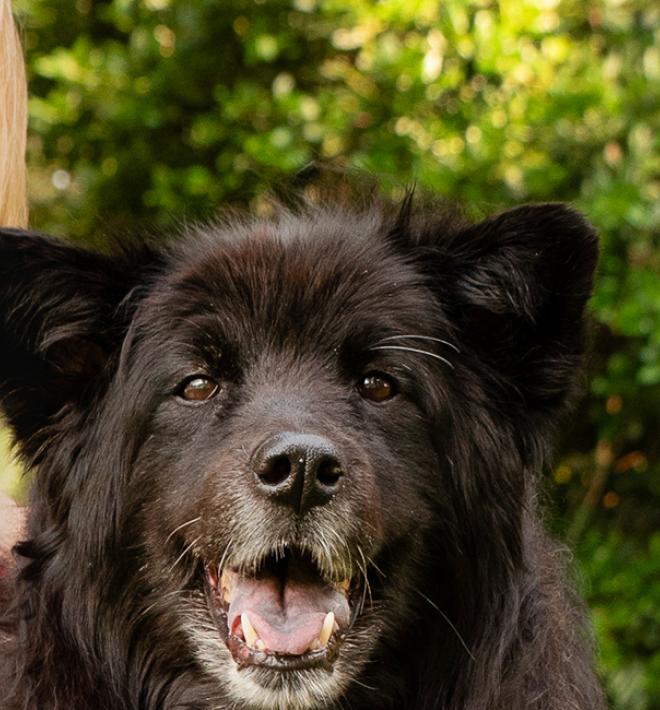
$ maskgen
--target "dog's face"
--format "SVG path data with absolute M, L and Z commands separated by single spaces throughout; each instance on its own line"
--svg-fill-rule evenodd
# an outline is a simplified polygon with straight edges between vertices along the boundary
M 96 653 L 115 657 L 99 630 L 117 624 L 126 656 L 136 644 L 148 644 L 157 663 L 195 669 L 211 697 L 259 708 L 314 708 L 339 699 L 386 646 L 411 633 L 421 603 L 471 598 L 471 577 L 460 560 L 481 544 L 501 547 L 508 565 L 518 562 L 525 482 L 521 472 L 540 456 L 538 439 L 565 398 L 579 351 L 580 319 L 595 257 L 592 233 L 580 218 L 561 206 L 544 206 L 511 212 L 476 227 L 392 217 L 376 210 L 355 214 L 322 209 L 199 230 L 167 248 L 132 257 L 96 257 L 29 235 L 2 235 L 0 253 L 17 283 L 2 290 L 3 331 L 9 344 L 3 356 L 2 401 L 27 455 L 41 467 L 45 479 L 32 534 L 59 528 L 62 536 L 51 557 L 61 571 L 65 611 L 86 588 L 96 600 Z M 470 498 L 475 487 L 498 498 L 491 510 L 475 513 Z M 76 579 L 77 597 L 67 598 L 66 577 Z M 492 460 L 509 470 L 493 476 Z
M 137 425 L 144 430 L 129 484 L 134 521 L 159 587 L 175 591 L 192 568 L 197 595 L 180 601 L 188 643 L 204 668 L 251 707 L 317 707 L 321 699 L 337 697 L 368 658 L 381 633 L 405 608 L 408 579 L 415 579 L 416 551 L 434 518 L 434 499 L 442 484 L 433 436 L 432 396 L 443 397 L 443 379 L 457 355 L 452 336 L 421 276 L 360 223 L 355 239 L 338 245 L 335 224 L 302 222 L 284 234 L 265 226 L 237 241 L 222 239 L 191 249 L 189 243 L 172 259 L 175 266 L 140 305 L 125 352 L 126 379 L 111 396 L 139 396 Z

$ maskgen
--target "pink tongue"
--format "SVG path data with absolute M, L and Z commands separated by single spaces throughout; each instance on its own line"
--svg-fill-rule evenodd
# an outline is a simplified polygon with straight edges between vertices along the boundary
M 326 584 L 303 563 L 290 560 L 286 575 L 281 578 L 273 572 L 262 572 L 256 577 L 246 577 L 235 575 L 231 600 L 228 612 L 228 623 L 230 631 L 236 635 L 241 623 L 241 615 L 246 612 L 258 636 L 264 643 L 268 651 L 285 654 L 298 655 L 305 653 L 315 639 L 319 637 L 324 620 L 329 611 L 334 612 L 337 624 L 341 627 L 348 624 L 350 612 L 347 600 L 343 594 Z

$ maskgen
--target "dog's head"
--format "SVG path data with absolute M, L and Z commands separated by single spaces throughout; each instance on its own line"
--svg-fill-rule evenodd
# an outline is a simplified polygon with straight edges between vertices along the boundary
M 441 606 L 455 619 L 474 606 L 497 567 L 514 569 L 521 561 L 521 520 L 527 488 L 524 473 L 542 461 L 548 430 L 570 391 L 581 349 L 583 311 L 596 258 L 595 236 L 580 216 L 562 205 L 522 207 L 475 225 L 433 216 L 414 217 L 407 202 L 398 213 L 382 206 L 361 210 L 311 207 L 262 220 L 241 218 L 190 231 L 169 245 L 97 255 L 30 233 L 0 232 L 0 392 L 3 406 L 27 460 L 38 469 L 31 535 L 36 579 L 55 593 L 65 642 L 115 666 L 117 677 L 138 663 L 144 672 L 197 674 L 209 695 L 264 708 L 311 708 L 340 697 L 370 662 L 404 640 L 422 646 L 429 642 L 418 609 Z M 457 643 L 450 624 L 436 645 Z

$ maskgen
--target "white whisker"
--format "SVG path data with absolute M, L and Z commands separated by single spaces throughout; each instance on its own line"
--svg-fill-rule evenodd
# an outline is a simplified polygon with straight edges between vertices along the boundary
M 169 569 L 168 573 L 171 573 L 177 565 L 194 546 L 194 545 L 198 543 L 201 538 L 201 534 L 193 540 L 183 551 Z
M 180 530 L 201 520 L 201 515 L 195 518 L 184 523 L 180 525 L 170 532 L 165 541 L 167 543 L 171 539 L 174 534 Z
M 227 558 L 231 547 L 232 547 L 233 540 L 231 538 L 230 540 L 225 548 L 219 564 L 218 566 L 218 570 L 222 570 L 224 567 Z
M 461 350 L 452 342 L 439 338 L 431 336 L 408 334 L 396 335 L 384 338 L 376 343 L 379 344 L 394 340 L 407 339 L 432 341 L 443 344 L 453 349 L 456 353 L 460 354 Z
M 476 659 L 456 627 L 445 613 L 430 599 L 420 591 L 417 588 L 415 591 L 438 612 L 454 632 L 461 644 L 472 660 L 476 662 Z
M 427 355 L 442 362 L 453 369 L 454 365 L 447 359 L 437 354 L 427 351 L 415 348 L 405 347 L 407 346 L 386 345 L 388 346 L 375 346 L 369 349 L 374 350 L 392 350 L 405 351 L 418 354 Z
M 377 691 L 377 687 L 371 686 L 357 679 L 353 679 L 353 681 L 352 682 L 360 686 L 372 691 Z
M 362 560 L 362 565 L 358 561 L 358 566 L 359 566 L 364 579 L 364 585 L 362 607 L 364 606 L 364 593 L 368 594 L 370 603 L 370 607 L 373 607 L 373 599 L 369 581 L 368 578 L 368 568 L 366 558 L 360 546 L 358 544 L 357 549 Z

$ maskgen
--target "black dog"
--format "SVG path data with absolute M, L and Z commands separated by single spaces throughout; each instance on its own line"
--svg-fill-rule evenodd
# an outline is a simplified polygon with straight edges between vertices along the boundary
M 268 219 L 241 217 L 190 231 L 167 245 L 95 254 L 32 233 L 0 232 L 0 393 L 3 409 L 35 478 L 27 540 L 17 546 L 19 572 L 1 630 L 0 705 L 4 708 L 87 710 L 187 708 L 224 709 L 594 710 L 603 707 L 580 607 L 567 587 L 561 550 L 543 532 L 537 507 L 537 479 L 548 463 L 549 438 L 573 390 L 583 345 L 583 311 L 597 258 L 596 236 L 578 213 L 556 204 L 521 207 L 474 225 L 439 214 L 416 214 L 408 198 L 401 205 L 281 207 Z

